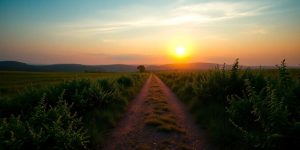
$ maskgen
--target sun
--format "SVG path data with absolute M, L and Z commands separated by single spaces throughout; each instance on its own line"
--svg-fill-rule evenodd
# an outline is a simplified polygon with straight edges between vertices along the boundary
M 181 57 L 185 56 L 186 52 L 185 48 L 183 47 L 176 47 L 176 55 L 180 57 Z

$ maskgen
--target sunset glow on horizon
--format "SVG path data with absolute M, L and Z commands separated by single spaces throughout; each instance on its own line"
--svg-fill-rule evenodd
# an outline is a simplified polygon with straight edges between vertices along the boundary
M 52 64 L 65 63 L 88 64 L 164 64 L 182 62 L 193 62 L 232 63 L 237 57 L 243 65 L 274 65 L 280 63 L 281 59 L 286 59 L 288 65 L 299 66 L 300 62 L 300 1 L 294 0 L 280 0 L 276 1 L 270 0 L 253 1 L 247 0 L 243 1 L 233 0 L 228 1 L 212 0 L 171 0 L 135 1 L 131 0 L 113 1 L 106 0 L 100 1 L 95 0 L 87 1 L 76 0 L 72 1 L 64 0 L 43 1 L 35 0 L 0 0 L 0 60 L 12 60 L 35 64 Z

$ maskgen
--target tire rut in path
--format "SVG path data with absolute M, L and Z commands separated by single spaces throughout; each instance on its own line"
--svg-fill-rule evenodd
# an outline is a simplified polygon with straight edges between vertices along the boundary
M 151 74 L 144 85 L 141 91 L 137 96 L 130 104 L 127 111 L 124 116 L 112 132 L 105 145 L 104 149 L 109 150 L 119 149 L 117 150 L 137 149 L 206 149 L 203 132 L 198 129 L 182 104 L 171 90 L 155 75 Z

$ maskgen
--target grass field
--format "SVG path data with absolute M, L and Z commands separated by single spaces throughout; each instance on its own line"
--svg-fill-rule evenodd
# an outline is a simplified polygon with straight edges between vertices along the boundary
M 32 72 L 10 71 L 0 71 L 0 95 L 5 96 L 14 95 L 14 94 L 28 86 L 41 87 L 65 81 L 75 79 L 86 78 L 94 80 L 100 77 L 103 78 L 108 78 L 122 75 L 122 73 L 89 73 L 81 72 L 76 73 L 64 72 Z M 123 73 L 124 74 L 132 74 L 130 73 Z
M 128 103 L 139 91 L 148 75 L 147 73 L 59 73 L 37 72 L 1 72 L 1 91 L 4 96 L 0 96 L 0 149 L 38 149 L 42 147 L 46 147 L 50 149 L 99 149 L 107 134 L 116 123 L 124 112 Z
M 101 149 L 107 135 L 116 124 L 124 113 L 131 99 L 138 93 L 149 74 L 145 73 L 74 73 L 40 72 L 17 72 L 1 71 L 0 76 L 0 149 L 15 149 L 34 148 L 38 149 L 42 147 L 69 149 Z M 226 70 L 222 68 L 206 71 L 179 71 L 155 72 L 159 77 L 172 89 L 183 102 L 198 124 L 207 134 L 210 142 L 216 149 L 282 149 L 297 145 L 300 138 L 300 69 L 287 69 L 284 60 L 278 69 L 269 70 L 265 69 L 240 69 L 237 60 L 232 66 L 232 70 Z M 153 113 L 146 117 L 146 124 L 164 130 L 182 132 L 174 123 L 173 114 L 158 114 Z M 167 99 L 151 89 L 149 93 L 153 95 L 149 104 L 153 105 L 156 112 L 167 111 L 165 107 Z

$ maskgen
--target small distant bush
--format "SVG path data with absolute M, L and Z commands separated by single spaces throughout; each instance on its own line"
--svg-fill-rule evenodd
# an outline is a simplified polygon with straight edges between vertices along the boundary
M 138 67 L 137 65 L 137 69 L 140 70 L 138 71 L 142 73 L 146 71 L 146 69 L 144 65 L 140 65 Z

